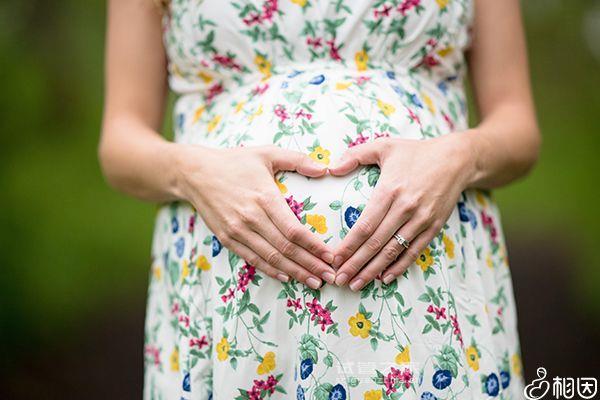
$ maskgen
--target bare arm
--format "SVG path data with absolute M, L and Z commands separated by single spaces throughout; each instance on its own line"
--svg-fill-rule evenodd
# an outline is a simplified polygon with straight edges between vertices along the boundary
M 475 8 L 476 12 L 472 47 L 468 55 L 471 76 L 481 120 L 479 125 L 467 133 L 472 141 L 471 146 L 474 157 L 471 172 L 467 183 L 467 187 L 490 188 L 506 184 L 528 172 L 537 160 L 541 139 L 536 120 L 530 86 L 525 39 L 518 0 L 491 1 L 483 0 L 476 0 Z
M 316 177 L 326 174 L 326 167 L 316 164 L 305 154 L 275 147 L 262 147 L 230 149 L 218 149 L 167 142 L 158 132 L 162 122 L 166 95 L 166 57 L 162 44 L 161 15 L 152 0 L 109 0 L 106 57 L 106 84 L 105 106 L 99 156 L 103 171 L 109 183 L 119 190 L 144 200 L 155 201 L 183 200 L 192 204 L 199 212 L 203 220 L 224 245 L 270 276 L 286 282 L 291 276 L 315 289 L 322 284 L 321 278 L 333 283 L 333 269 L 323 261 L 332 262 L 333 256 L 328 247 L 299 222 L 281 195 L 274 181 L 274 174 L 283 170 L 296 171 L 307 176 Z M 237 188 L 234 197 L 231 188 Z

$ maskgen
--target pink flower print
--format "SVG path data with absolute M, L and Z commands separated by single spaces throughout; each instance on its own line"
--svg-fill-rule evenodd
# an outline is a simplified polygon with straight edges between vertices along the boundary
M 254 88 L 252 93 L 253 95 L 254 96 L 261 95 L 265 93 L 269 87 L 269 84 L 267 83 L 263 85 L 258 85 Z
M 398 11 L 404 16 L 405 16 L 407 12 L 411 9 L 420 5 L 420 0 L 404 0 L 398 7 Z
M 305 112 L 303 109 L 301 109 L 295 113 L 295 117 L 298 118 L 303 117 L 309 120 L 312 118 L 312 114 L 310 113 Z
M 209 87 L 208 92 L 206 96 L 206 100 L 207 102 L 211 102 L 218 94 L 222 93 L 224 89 L 222 84 L 220 83 L 216 83 Z
M 348 147 L 353 147 L 367 142 L 368 141 L 368 137 L 364 136 L 362 132 L 358 134 L 358 135 L 355 139 L 348 143 Z
M 229 287 L 227 294 L 225 294 L 221 296 L 221 300 L 225 303 L 229 300 L 233 298 L 235 293 L 234 289 L 230 288 Z
M 262 380 L 255 379 L 253 382 L 253 386 L 247 393 L 249 400 L 261 400 L 265 397 L 262 394 L 263 391 L 268 393 L 269 395 L 273 394 L 278 383 L 278 381 L 273 375 L 269 375 L 266 381 Z
M 152 357 L 153 361 L 154 366 L 158 366 L 161 364 L 160 357 L 160 350 L 156 347 L 152 345 L 148 345 L 145 349 L 145 353 L 151 357 Z
M 193 233 L 194 227 L 195 227 L 196 219 L 196 215 L 194 215 L 190 217 L 188 223 L 188 233 Z
M 430 304 L 427 309 L 427 312 L 432 313 L 434 313 L 436 317 L 436 320 L 442 319 L 446 319 L 447 317 L 445 313 L 447 308 L 443 307 L 436 307 Z
M 262 17 L 263 21 L 273 22 L 272 21 L 273 17 L 276 11 L 277 13 L 278 9 L 278 0 L 267 0 L 263 5 L 263 13 Z
M 203 347 L 208 346 L 208 342 L 206 336 L 204 335 L 200 338 L 190 338 L 189 342 L 189 346 L 190 348 L 197 347 L 198 349 L 202 349 Z
M 483 226 L 489 229 L 490 234 L 491 238 L 494 243 L 497 243 L 498 236 L 498 232 L 495 224 L 493 218 L 484 211 L 482 209 L 481 214 L 481 218 Z
M 182 314 L 179 315 L 178 320 L 181 323 L 187 328 L 189 328 L 190 322 L 190 318 L 186 315 L 182 313 Z
M 442 115 L 450 130 L 453 131 L 454 129 L 454 124 L 453 122 L 448 115 L 444 112 L 442 112 Z
M 325 43 L 329 46 L 329 54 L 330 58 L 336 61 L 341 61 L 342 59 L 340 54 L 339 53 L 340 46 L 335 47 L 335 43 L 334 40 L 329 40 Z
M 301 220 L 302 219 L 301 214 L 303 210 L 304 204 L 303 202 L 300 203 L 293 199 L 293 195 L 292 195 L 288 197 L 287 196 L 286 201 L 291 209 L 299 220 Z
M 250 282 L 252 281 L 256 274 L 256 268 L 246 262 L 242 267 L 242 268 L 238 273 L 238 281 L 236 289 L 243 293 L 246 289 Z
M 411 122 L 415 122 L 420 125 L 421 124 L 420 119 L 414 112 L 413 110 L 407 107 L 406 108 L 409 113 L 409 116 L 408 116 Z
M 386 390 L 386 395 L 390 396 L 390 393 L 394 393 L 397 391 L 396 384 L 400 383 L 404 384 L 405 388 L 410 388 L 411 383 L 413 375 L 410 369 L 406 368 L 402 371 L 396 368 L 392 367 L 390 371 L 384 378 L 384 383 Z
M 180 306 L 178 302 L 174 302 L 172 305 L 171 309 L 171 313 L 173 314 L 177 314 L 180 310 Z
M 306 304 L 306 306 L 309 311 L 311 315 L 311 320 L 317 324 L 321 326 L 321 330 L 324 332 L 327 326 L 333 324 L 333 320 L 332 320 L 330 311 L 326 308 L 322 307 L 316 298 L 313 298 L 312 302 Z
M 295 312 L 302 309 L 301 300 L 302 299 L 298 298 L 294 300 L 288 298 L 287 301 L 287 307 L 293 307 Z
M 375 139 L 381 138 L 384 137 L 390 137 L 390 134 L 388 132 L 385 132 L 381 133 L 375 133 Z
M 213 62 L 226 68 L 231 69 L 238 71 L 241 71 L 241 66 L 234 61 L 232 57 L 224 55 L 215 54 L 212 59 Z
M 385 5 L 379 10 L 374 10 L 374 16 L 375 18 L 388 17 L 390 16 L 390 13 L 393 7 L 390 5 Z
M 370 81 L 371 78 L 370 77 L 361 75 L 362 76 L 357 77 L 356 79 L 356 83 L 358 86 L 362 86 L 365 83 L 369 81 Z
M 281 104 L 277 104 L 274 109 L 274 114 L 279 118 L 281 122 L 285 122 L 289 117 L 289 116 L 286 109 L 285 110 L 285 106 Z
M 452 316 L 450 316 L 451 322 L 453 329 L 453 334 L 458 338 L 456 339 L 460 342 L 461 346 L 464 346 L 461 329 L 460 329 L 456 314 Z
M 250 13 L 248 17 L 243 18 L 243 22 L 248 26 L 251 26 L 262 23 L 261 22 L 261 14 L 257 13 Z
M 307 37 L 306 42 L 306 44 L 316 49 L 317 48 L 323 47 L 322 38 L 318 37 L 313 38 L 309 37 Z

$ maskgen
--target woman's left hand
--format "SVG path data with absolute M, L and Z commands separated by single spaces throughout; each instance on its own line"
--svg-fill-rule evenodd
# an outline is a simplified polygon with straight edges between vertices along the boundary
M 467 136 L 454 133 L 428 140 L 414 140 L 391 138 L 382 138 L 348 149 L 334 168 L 330 168 L 330 174 L 338 176 L 346 175 L 361 165 L 377 164 L 380 168 L 380 177 L 370 199 L 358 220 L 335 251 L 334 267 L 338 269 L 335 284 L 342 285 L 348 282 L 351 289 L 356 292 L 384 271 L 382 280 L 387 284 L 400 275 L 412 264 L 441 229 L 456 206 L 460 193 L 466 188 L 472 165 L 472 154 Z M 406 250 L 393 235 L 397 234 L 411 242 Z

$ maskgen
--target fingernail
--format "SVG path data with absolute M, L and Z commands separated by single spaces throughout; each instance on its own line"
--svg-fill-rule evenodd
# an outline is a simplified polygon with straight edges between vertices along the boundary
M 340 268 L 339 267 L 342 263 L 343 257 L 338 255 L 337 257 L 336 255 L 333 261 L 332 266 L 336 268 Z
M 331 264 L 333 262 L 334 258 L 333 254 L 328 252 L 326 253 L 324 253 L 322 258 L 326 263 Z
M 313 289 L 318 289 L 321 285 L 321 281 L 318 279 L 314 277 L 309 277 L 307 280 L 307 285 Z
M 383 282 L 386 284 L 388 284 L 395 278 L 393 274 L 389 274 L 387 275 L 383 278 Z
M 342 273 L 336 277 L 335 280 L 335 284 L 339 286 L 340 286 L 344 285 L 347 281 L 348 280 L 348 276 L 346 273 Z
M 352 281 L 349 286 L 352 291 L 357 291 L 361 289 L 363 284 L 363 280 L 359 278 Z
M 276 275 L 277 279 L 283 282 L 287 282 L 286 283 L 289 281 L 289 277 L 287 275 L 280 273 Z
M 325 271 L 322 276 L 323 278 L 327 283 L 332 284 L 335 282 L 335 274 L 331 273 L 333 272 Z

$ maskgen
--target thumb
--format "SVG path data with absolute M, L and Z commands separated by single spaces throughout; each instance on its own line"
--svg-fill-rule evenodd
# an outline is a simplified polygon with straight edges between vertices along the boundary
M 274 172 L 281 171 L 294 171 L 309 177 L 319 177 L 325 175 L 327 172 L 327 168 L 324 164 L 316 162 L 307 155 L 300 152 L 281 148 L 274 146 L 269 155 L 273 166 Z
M 329 168 L 329 172 L 333 175 L 338 176 L 346 175 L 361 165 L 379 164 L 380 158 L 381 142 L 375 142 L 373 141 L 352 147 L 345 151 L 337 162 L 333 166 Z

